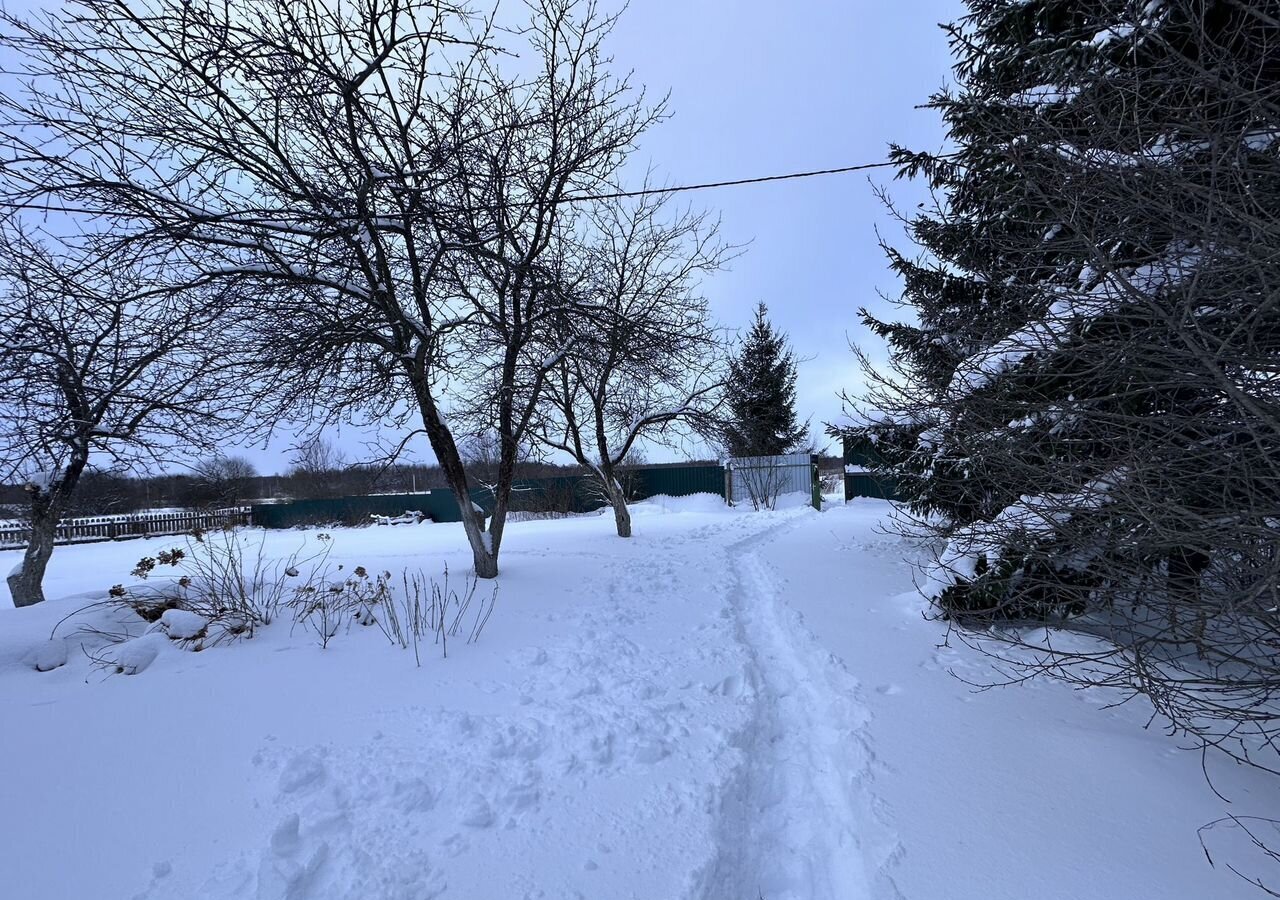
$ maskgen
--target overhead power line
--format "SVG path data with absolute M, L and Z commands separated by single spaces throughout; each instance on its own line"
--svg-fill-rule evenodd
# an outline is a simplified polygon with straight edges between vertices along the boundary
M 867 170 L 900 165 L 890 161 L 878 162 L 826 169 L 697 184 L 597 194 L 565 196 L 560 202 L 566 203 L 617 199 L 660 194 L 669 194 L 714 188 L 735 186 L 797 179 Z
M 824 169 L 712 182 L 601 193 L 567 195 L 554 202 L 559 203 L 585 202 L 671 194 L 716 188 L 738 186 L 799 179 L 900 166 L 900 163 L 886 160 L 876 162 Z M 30 209 L 68 213 L 91 213 L 95 210 L 70 207 L 56 207 L 36 202 L 0 202 L 0 207 L 13 210 Z M 531 201 L 508 203 L 503 206 L 517 206 L 534 205 Z

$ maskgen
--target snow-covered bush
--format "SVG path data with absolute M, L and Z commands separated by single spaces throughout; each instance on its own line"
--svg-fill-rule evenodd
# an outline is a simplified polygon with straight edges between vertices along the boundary
M 390 572 L 384 572 L 371 579 L 364 566 L 356 566 L 348 577 L 340 577 L 343 566 L 339 565 L 335 577 L 326 570 L 296 587 L 286 605 L 292 610 L 294 625 L 302 625 L 316 632 L 324 648 L 345 624 L 373 625 L 377 620 L 376 610 L 390 602 Z
M 265 555 L 262 541 L 252 551 L 235 531 L 193 532 L 185 548 L 175 548 L 141 559 L 131 574 L 146 580 L 159 566 L 178 570 L 179 577 L 166 583 L 144 585 L 126 589 L 118 585 L 110 591 L 117 603 L 127 607 L 147 622 L 158 624 L 172 638 L 192 642 L 195 649 L 242 637 L 251 637 L 256 628 L 272 624 L 282 607 L 322 576 L 331 545 L 327 535 L 319 535 L 321 549 L 304 556 L 302 549 L 283 559 L 270 559 Z M 204 628 L 194 628 L 195 616 L 204 621 Z
M 302 548 L 286 558 L 267 558 L 261 544 L 249 551 L 242 537 L 231 532 L 194 533 L 184 548 L 173 548 L 140 560 L 131 574 L 145 580 L 162 568 L 173 568 L 177 577 L 162 583 L 112 588 L 105 606 L 117 608 L 148 623 L 143 636 L 157 635 L 192 651 L 254 635 L 256 629 L 272 624 L 283 612 L 293 624 L 315 632 L 322 646 L 353 625 L 378 627 L 391 643 L 405 649 L 412 647 L 420 663 L 420 644 L 430 641 L 447 657 L 448 640 L 461 637 L 467 644 L 478 640 L 493 611 L 497 589 L 477 599 L 479 581 L 472 575 L 466 576 L 461 587 L 452 587 L 447 566 L 440 582 L 420 572 L 404 571 L 398 579 L 388 571 L 372 574 L 363 566 L 328 565 L 332 537 L 322 533 L 316 537 L 322 547 L 308 554 Z M 91 654 L 98 664 L 119 672 L 141 671 L 151 658 L 140 667 L 119 662 L 120 645 L 140 639 L 135 630 L 126 625 L 92 630 L 110 649 Z M 158 646 L 155 640 L 147 640 L 145 647 Z

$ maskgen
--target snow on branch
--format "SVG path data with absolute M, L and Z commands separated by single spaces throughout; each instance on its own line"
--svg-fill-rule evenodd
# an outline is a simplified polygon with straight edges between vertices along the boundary
M 1127 469 L 1121 468 L 1091 480 L 1078 491 L 1037 495 L 1024 495 L 988 520 L 964 526 L 953 534 L 938 559 L 932 574 L 931 594 L 935 595 L 958 580 L 969 581 L 976 577 L 980 562 L 989 567 L 998 560 L 1003 549 L 1016 537 L 1019 543 L 1049 541 L 1076 515 L 1101 509 L 1109 502 L 1109 495 L 1127 478 Z M 1083 564 L 1086 560 L 1076 559 L 1073 564 Z
M 1031 357 L 1052 352 L 1066 346 L 1084 326 L 1124 306 L 1152 298 L 1160 292 L 1176 287 L 1191 277 L 1197 269 L 1203 254 L 1197 247 L 1175 246 L 1162 259 L 1126 269 L 1117 268 L 1102 274 L 1087 266 L 1078 279 L 1082 288 L 1056 287 L 1058 295 L 1042 318 L 1027 325 L 1005 338 L 971 355 L 958 366 L 948 391 L 952 398 L 961 398 L 982 388 Z

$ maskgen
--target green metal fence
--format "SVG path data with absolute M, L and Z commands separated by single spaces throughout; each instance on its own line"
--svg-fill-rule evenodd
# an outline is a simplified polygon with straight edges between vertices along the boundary
M 255 527 L 286 528 L 300 525 L 338 523 L 351 525 L 367 523 L 372 516 L 397 516 L 407 512 L 419 512 L 436 522 L 459 522 L 461 514 L 454 492 L 446 487 L 425 492 L 301 500 L 280 504 L 258 504 L 251 507 L 250 521 Z M 513 486 L 508 510 L 570 513 L 592 512 L 608 504 L 599 487 L 589 476 L 566 476 L 553 478 L 518 480 Z M 661 494 L 679 496 L 700 493 L 724 494 L 724 470 L 718 465 L 642 468 L 629 471 L 623 481 L 631 500 L 639 500 Z M 489 488 L 472 489 L 471 500 L 488 514 L 493 510 L 494 498 Z
M 407 512 L 420 512 L 435 521 L 460 521 L 460 513 L 454 493 L 446 488 L 417 493 L 300 500 L 278 504 L 256 504 L 251 507 L 250 520 L 252 525 L 268 528 L 283 528 L 313 524 L 360 524 L 369 522 L 371 516 L 397 516 Z
M 873 469 L 882 465 L 882 460 L 874 445 L 864 439 L 858 438 L 845 434 L 843 444 L 843 459 L 846 469 L 844 480 L 846 501 L 858 497 L 864 497 L 893 500 L 901 499 L 894 479 L 879 476 L 866 469 Z M 860 471 L 849 472 L 850 467 Z
M 723 497 L 725 489 L 724 467 L 717 465 L 701 465 L 643 468 L 639 468 L 632 471 L 636 486 L 634 496 L 638 499 L 659 495 L 684 496 L 700 493 L 709 493 Z
M 846 473 L 844 477 L 845 491 L 845 500 L 861 497 L 895 500 L 899 499 L 897 488 L 893 479 L 879 477 L 870 473 Z

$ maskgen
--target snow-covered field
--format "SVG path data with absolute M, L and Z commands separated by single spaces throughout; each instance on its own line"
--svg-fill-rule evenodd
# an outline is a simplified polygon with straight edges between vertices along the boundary
M 1209 759 L 1218 798 L 1203 781 L 1200 757 L 1153 728 L 1137 705 L 1099 710 L 1112 697 L 1081 694 L 1052 683 L 976 693 L 950 671 L 975 681 L 991 675 L 986 659 L 922 618 L 905 544 L 877 529 L 889 506 L 878 501 L 762 514 L 728 510 L 717 499 L 687 498 L 638 504 L 633 541 L 613 537 L 611 517 L 513 523 L 505 539 L 495 612 L 478 642 L 423 651 L 421 667 L 374 628 L 354 625 L 321 649 L 314 633 L 278 622 L 251 640 L 194 653 L 169 646 L 139 675 L 107 675 L 73 645 L 68 665 L 40 674 L 22 662 L 64 616 L 123 580 L 140 556 L 175 544 L 174 538 L 57 548 L 42 606 L 0 613 L 0 896 L 24 900 L 203 898 L 413 900 L 432 898 L 706 898 L 710 900 L 992 900 L 1246 898 L 1261 894 L 1221 866 L 1207 865 L 1195 829 L 1228 813 L 1263 815 L 1280 810 L 1280 793 L 1267 775 Z M 334 530 L 331 563 L 381 570 L 465 571 L 468 556 L 460 527 L 427 525 Z M 315 532 L 245 532 L 272 556 L 287 557 Z M 1256 866 L 1237 833 L 1219 827 L 1209 837 L 1237 866 Z M 12 567 L 16 552 L 0 552 L 0 568 Z

